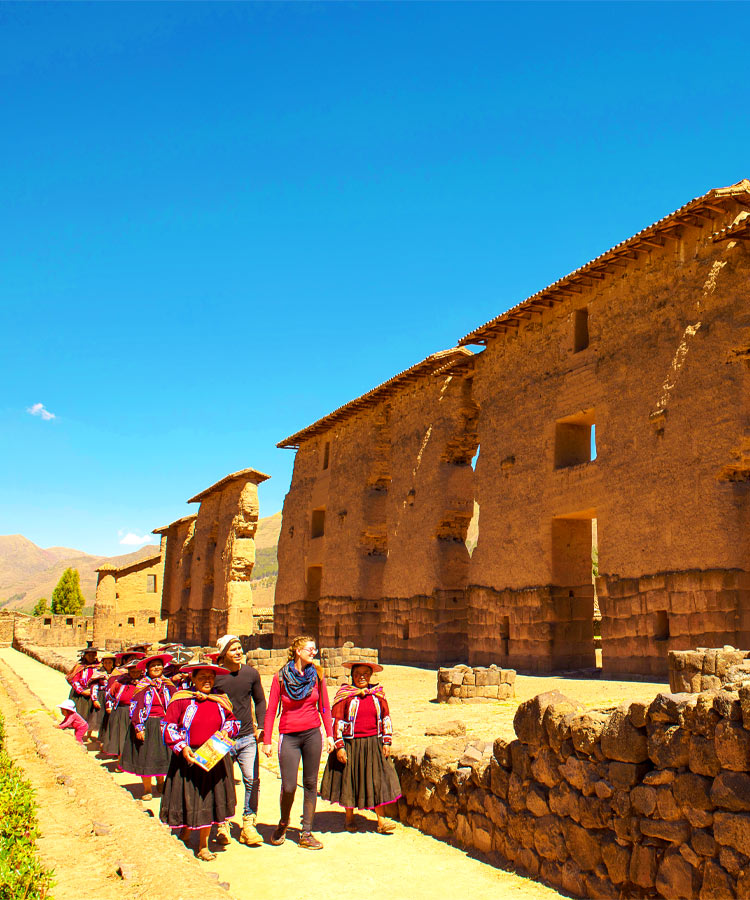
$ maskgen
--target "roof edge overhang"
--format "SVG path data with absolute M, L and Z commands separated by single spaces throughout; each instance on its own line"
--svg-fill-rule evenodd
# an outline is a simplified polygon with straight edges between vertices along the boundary
M 461 347 L 455 347 L 434 353 L 362 395 L 352 400 L 308 426 L 275 445 L 281 449 L 298 449 L 301 443 L 329 430 L 335 424 L 355 414 L 364 408 L 376 405 L 406 385 L 439 374 L 450 374 L 448 370 L 460 364 L 466 365 L 475 357 L 474 351 Z
M 271 476 L 261 472 L 252 468 L 247 468 L 230 474 L 226 476 L 188 500 L 187 503 L 192 503 L 201 502 L 204 498 L 220 489 L 231 482 L 242 479 L 253 483 L 257 485 L 265 481 L 270 479 Z
M 627 268 L 640 252 L 663 246 L 667 238 L 683 225 L 705 225 L 706 221 L 713 221 L 712 213 L 725 213 L 727 203 L 738 202 L 750 210 L 750 179 L 745 179 L 727 187 L 714 189 L 693 200 L 624 241 L 617 244 L 581 267 L 532 295 L 520 303 L 469 333 L 458 341 L 458 345 L 483 344 L 494 335 L 518 328 L 524 320 L 529 319 L 582 292 L 584 286 L 590 286 L 591 282 L 604 278 L 614 267 Z
M 191 521 L 197 518 L 197 513 L 191 513 L 174 521 L 168 525 L 157 528 L 152 531 L 152 534 L 163 534 L 167 532 L 172 528 L 186 522 Z

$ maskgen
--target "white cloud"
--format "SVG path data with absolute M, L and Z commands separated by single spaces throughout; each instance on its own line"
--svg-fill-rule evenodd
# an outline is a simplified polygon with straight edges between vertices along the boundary
M 153 535 L 139 536 L 131 531 L 122 536 L 119 542 L 122 545 L 137 546 L 149 543 L 153 541 Z M 123 530 L 117 534 L 119 535 L 123 535 Z
M 55 414 L 46 409 L 42 403 L 34 403 L 31 407 L 27 408 L 27 412 L 33 416 L 37 416 L 46 421 L 51 420 L 55 418 Z

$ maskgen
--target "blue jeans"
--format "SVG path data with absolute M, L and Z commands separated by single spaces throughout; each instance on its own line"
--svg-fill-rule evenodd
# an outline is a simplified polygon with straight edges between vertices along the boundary
M 257 741 L 253 734 L 240 736 L 230 752 L 231 757 L 238 763 L 241 773 L 245 789 L 243 816 L 257 815 L 259 795 L 259 757 Z

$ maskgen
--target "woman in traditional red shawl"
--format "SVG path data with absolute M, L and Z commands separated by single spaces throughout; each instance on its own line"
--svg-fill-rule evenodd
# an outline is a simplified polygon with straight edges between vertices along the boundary
M 369 661 L 351 661 L 342 664 L 351 669 L 353 683 L 342 685 L 335 696 L 333 707 L 335 751 L 330 755 L 323 777 L 320 793 L 322 798 L 344 806 L 346 818 L 345 828 L 352 833 L 357 831 L 354 816 L 354 809 L 373 809 L 377 817 L 377 833 L 390 835 L 395 827 L 383 816 L 383 808 L 401 796 L 399 779 L 390 757 L 392 727 L 388 704 L 381 684 L 371 685 L 370 680 L 374 672 L 382 671 L 382 667 Z

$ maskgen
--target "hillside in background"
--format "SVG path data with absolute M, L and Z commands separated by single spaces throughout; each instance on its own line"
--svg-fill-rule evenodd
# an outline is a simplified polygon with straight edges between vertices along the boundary
M 41 596 L 49 599 L 63 571 L 69 567 L 77 569 L 80 575 L 81 587 L 87 607 L 93 607 L 97 580 L 96 568 L 106 563 L 121 567 L 154 554 L 159 549 L 157 544 L 147 545 L 134 552 L 114 557 L 94 556 L 75 549 L 63 547 L 41 548 L 22 535 L 0 535 L 0 607 L 29 612 Z M 277 566 L 276 551 L 281 524 L 281 512 L 272 516 L 260 519 L 256 536 L 256 561 L 255 578 L 265 581 L 258 595 L 258 605 L 272 605 Z

